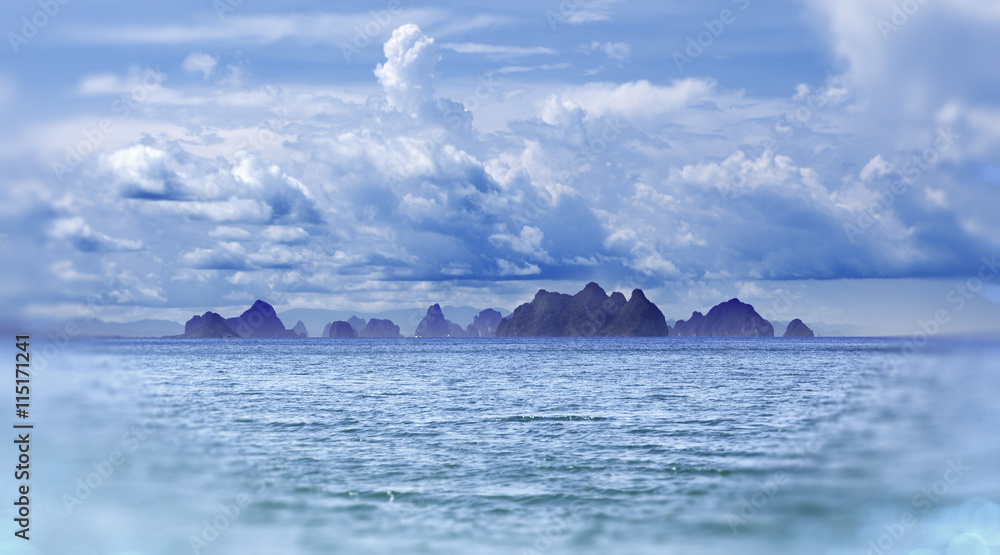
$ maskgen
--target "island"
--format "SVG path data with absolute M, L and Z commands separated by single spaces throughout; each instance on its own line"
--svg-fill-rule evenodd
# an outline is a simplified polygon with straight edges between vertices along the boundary
M 498 309 L 481 310 L 465 328 L 446 318 L 439 302 L 429 306 L 413 335 L 420 338 L 611 337 L 775 337 L 774 326 L 750 305 L 734 298 L 713 307 L 705 314 L 695 311 L 688 320 L 678 320 L 671 329 L 661 310 L 637 287 L 627 299 L 622 292 L 607 293 L 598 283 L 591 282 L 575 295 L 539 290 L 531 301 L 522 304 L 505 318 Z M 166 337 L 187 338 L 308 338 L 306 326 L 300 319 L 292 329 L 287 329 L 271 305 L 261 299 L 239 316 L 227 319 L 212 311 L 193 316 L 185 325 L 183 334 Z M 326 324 L 320 337 L 343 339 L 401 338 L 400 327 L 389 319 L 352 317 Z M 794 319 L 788 325 L 782 337 L 812 338 L 816 334 L 800 319 Z
M 434 304 L 428 308 L 427 313 L 418 325 L 415 334 L 416 337 L 428 337 L 432 338 L 453 337 L 465 337 L 465 330 L 460 326 L 446 319 L 439 304 Z
M 175 337 L 184 338 L 293 338 L 301 337 L 296 331 L 286 329 L 282 322 L 271 305 L 261 300 L 257 300 L 250 308 L 237 317 L 226 319 L 214 312 L 207 312 L 200 316 L 194 316 L 185 325 L 185 333 Z
M 193 316 L 185 325 L 185 330 L 184 334 L 172 337 L 189 338 L 228 338 L 237 337 L 236 331 L 235 333 L 223 317 L 216 313 L 209 311 L 200 316 Z
M 502 314 L 498 311 L 493 309 L 487 309 L 480 312 L 466 329 L 465 335 L 468 337 L 478 337 L 483 338 L 496 337 L 496 332 L 503 318 Z
M 803 323 L 801 319 L 793 319 L 788 325 L 782 337 L 791 338 L 811 338 L 815 336 L 813 330 Z
M 734 298 L 712 308 L 706 315 L 696 311 L 692 315 L 690 319 L 677 321 L 674 328 L 674 335 L 678 337 L 774 337 L 774 329 L 772 324 L 759 315 L 752 306 Z
M 334 338 L 357 338 L 358 334 L 354 327 L 347 321 L 335 321 L 329 325 L 328 333 L 327 337 Z
M 400 329 L 398 325 L 394 324 L 391 320 L 385 319 L 380 319 L 372 318 L 359 333 L 359 337 L 364 338 L 401 338 Z
M 501 321 L 496 332 L 497 337 L 663 337 L 669 336 L 669 328 L 661 311 L 647 299 L 641 289 L 635 289 L 627 302 L 623 293 L 615 292 L 609 295 L 596 283 L 591 282 L 575 295 L 564 294 L 539 290 L 532 301 L 521 305 L 507 318 Z
M 271 305 L 261 300 L 257 300 L 250 308 L 238 317 L 227 319 L 226 323 L 242 338 L 294 338 L 299 336 L 294 330 L 287 330 Z

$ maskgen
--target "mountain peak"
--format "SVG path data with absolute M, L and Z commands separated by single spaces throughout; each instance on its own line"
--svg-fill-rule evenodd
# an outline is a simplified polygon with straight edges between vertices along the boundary
M 796 318 L 789 323 L 782 337 L 814 337 L 815 335 L 813 331 L 807 325 L 803 323 L 801 319 Z
M 640 290 L 633 291 L 633 299 L 626 302 L 623 294 L 616 292 L 609 296 L 597 283 L 591 282 L 573 296 L 539 290 L 533 301 L 521 305 L 508 318 L 501 321 L 496 332 L 498 337 L 583 337 L 606 336 L 628 337 L 639 336 L 666 336 L 669 331 L 662 313 L 648 301 Z
M 439 304 L 435 303 L 429 307 L 425 316 L 420 322 L 416 330 L 415 335 L 419 337 L 440 337 L 459 336 L 464 335 L 464 331 L 458 326 L 446 319 Z M 454 328 L 458 328 L 457 332 Z
M 698 312 L 692 313 L 692 317 L 686 322 L 682 320 L 677 322 L 673 332 L 675 336 L 702 337 L 774 337 L 774 332 L 772 324 L 760 316 L 752 306 L 734 298 L 714 306 L 705 316 Z

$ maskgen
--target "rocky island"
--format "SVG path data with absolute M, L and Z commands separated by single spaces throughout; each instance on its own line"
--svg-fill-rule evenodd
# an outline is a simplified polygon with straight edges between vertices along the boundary
M 429 307 L 425 316 L 421 321 L 418 326 L 415 333 L 415 337 L 463 337 L 466 335 L 464 329 L 460 326 L 446 319 L 439 304 L 435 304 Z
M 257 300 L 250 308 L 238 317 L 226 319 L 226 323 L 242 338 L 279 338 L 298 337 L 295 331 L 286 329 L 282 322 L 271 305 L 261 300 Z
M 231 337 L 250 338 L 292 338 L 299 337 L 298 332 L 291 330 L 287 330 L 271 305 L 261 300 L 257 300 L 250 308 L 238 317 L 226 319 L 214 312 L 207 312 L 200 316 L 194 316 L 185 325 L 185 333 L 175 337 L 186 338 L 227 338 Z
M 503 318 L 502 314 L 498 310 L 487 309 L 480 312 L 466 329 L 465 333 L 467 337 L 480 337 L 485 338 L 492 337 L 496 337 L 496 332 Z
M 353 314 L 347 321 L 354 329 L 359 335 L 365 328 L 367 324 L 365 319 L 359 317 Z
M 570 295 L 539 290 L 532 301 L 521 305 L 507 318 L 501 321 L 496 332 L 497 337 L 624 337 L 629 336 L 664 337 L 669 335 L 669 330 L 662 312 L 648 300 L 640 289 L 635 289 L 627 302 L 621 292 L 614 292 L 609 296 L 598 284 L 591 282 L 579 293 Z
M 335 321 L 329 325 L 326 337 L 335 338 L 357 338 L 358 334 L 355 328 L 347 321 Z
M 815 336 L 813 330 L 803 323 L 801 319 L 793 319 L 788 325 L 782 337 L 807 338 L 811 338 Z
M 185 325 L 185 330 L 184 334 L 176 337 L 187 338 L 226 338 L 237 337 L 236 332 L 232 330 L 223 317 L 216 313 L 212 312 L 207 312 L 200 316 L 195 316 L 188 321 Z
M 506 318 L 496 309 L 481 310 L 465 328 L 446 318 L 440 304 L 431 305 L 417 327 L 414 336 L 427 338 L 566 337 L 775 337 L 774 326 L 755 311 L 754 307 L 735 298 L 715 306 L 705 314 L 695 311 L 688 320 L 678 320 L 672 330 L 660 309 L 639 289 L 634 289 L 628 299 L 620 292 L 607 293 L 596 283 L 591 282 L 574 295 L 539 290 L 531 301 L 520 305 Z M 287 329 L 270 304 L 258 299 L 250 308 L 237 317 L 227 319 L 212 311 L 191 318 L 185 325 L 184 334 L 170 337 L 193 338 L 301 338 L 309 336 L 305 325 L 300 319 L 292 329 Z M 321 338 L 401 338 L 400 327 L 388 319 L 352 317 L 326 324 Z M 814 337 L 813 331 L 798 318 L 789 323 L 782 337 Z
M 689 320 L 676 322 L 674 329 L 674 335 L 680 337 L 774 337 L 774 329 L 772 324 L 760 316 L 752 306 L 734 298 L 726 302 L 715 306 L 705 316 L 699 312 L 694 312 Z
M 359 333 L 359 337 L 364 338 L 401 338 L 400 330 L 399 326 L 395 324 L 390 320 L 372 318 Z

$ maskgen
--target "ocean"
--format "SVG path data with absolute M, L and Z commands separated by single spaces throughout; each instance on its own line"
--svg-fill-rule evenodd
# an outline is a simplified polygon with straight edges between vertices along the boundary
M 31 412 L 31 539 L 0 537 L 0 553 L 69 555 L 208 554 L 826 554 L 980 555 L 1000 552 L 1000 344 L 983 340 L 938 340 L 919 347 L 894 339 L 602 339 L 213 340 L 119 339 L 73 341 L 33 370 Z M 13 433 L 8 431 L 0 489 L 9 528 L 15 489 Z

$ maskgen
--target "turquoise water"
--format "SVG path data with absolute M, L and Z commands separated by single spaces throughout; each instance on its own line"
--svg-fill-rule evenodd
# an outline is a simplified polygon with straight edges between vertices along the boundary
M 996 343 L 940 341 L 913 352 L 900 341 L 879 339 L 665 339 L 357 340 L 76 340 L 36 372 L 32 390 L 32 541 L 12 540 L 12 526 L 0 541 L 2 553 L 87 554 L 320 554 L 334 553 L 549 554 L 881 553 L 960 555 L 1000 554 L 1000 347 Z M 5 471 L 0 497 L 9 508 L 15 485 Z M 2 460 L 14 462 L 14 450 L 7 441 Z

